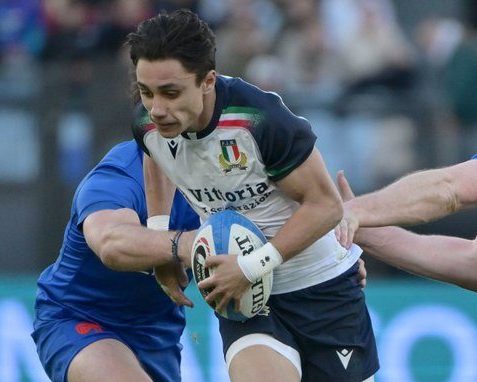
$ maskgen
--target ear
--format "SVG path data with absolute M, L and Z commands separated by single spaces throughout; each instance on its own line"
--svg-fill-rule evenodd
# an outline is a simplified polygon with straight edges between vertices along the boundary
M 209 93 L 215 89 L 216 77 L 216 71 L 214 70 L 210 70 L 206 75 L 203 81 L 202 82 L 202 90 L 204 94 L 205 94 Z

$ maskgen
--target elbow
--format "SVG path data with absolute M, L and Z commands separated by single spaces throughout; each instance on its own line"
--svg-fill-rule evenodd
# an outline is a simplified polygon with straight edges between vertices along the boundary
M 443 195 L 442 196 L 444 203 L 445 210 L 447 214 L 452 214 L 459 211 L 462 207 L 462 202 L 456 189 L 457 187 L 455 183 L 454 179 L 451 175 L 447 175 L 442 181 L 441 184 L 436 187 L 437 190 L 442 190 Z

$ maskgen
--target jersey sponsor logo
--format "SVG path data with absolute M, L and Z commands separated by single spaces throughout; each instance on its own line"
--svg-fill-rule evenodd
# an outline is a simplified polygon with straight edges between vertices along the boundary
M 76 332 L 81 335 L 85 335 L 91 332 L 92 331 L 96 333 L 99 333 L 104 331 L 104 330 L 99 324 L 90 322 L 79 322 L 75 327 Z
M 219 156 L 219 164 L 224 174 L 230 174 L 233 170 L 242 171 L 247 170 L 247 157 L 245 153 L 240 151 L 235 139 L 229 139 L 225 140 L 220 140 L 221 152 Z
M 175 160 L 176 157 L 177 150 L 178 144 L 178 142 L 174 140 L 168 140 L 167 143 L 170 150 L 171 154 Z
M 340 349 L 342 350 L 337 350 L 336 352 L 345 370 L 347 369 L 349 362 L 353 353 L 353 350 L 345 349 Z
M 263 182 L 253 185 L 247 184 L 242 188 L 237 190 L 231 191 L 223 191 L 214 187 L 210 189 L 206 187 L 202 189 L 188 189 L 188 190 L 198 202 L 217 202 L 215 201 L 233 202 L 242 201 L 251 198 L 262 196 L 266 194 L 269 187 L 265 182 Z

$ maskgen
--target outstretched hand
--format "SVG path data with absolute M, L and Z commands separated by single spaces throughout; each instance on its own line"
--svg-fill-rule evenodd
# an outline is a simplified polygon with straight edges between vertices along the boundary
M 344 212 L 343 217 L 341 221 L 335 229 L 335 234 L 337 239 L 344 248 L 349 249 L 352 245 L 355 233 L 359 227 L 359 222 L 357 218 L 353 214 L 347 206 L 346 202 L 354 198 L 355 196 L 342 170 L 337 173 L 337 186 L 342 199 L 344 203 Z
M 182 289 L 186 287 L 189 281 L 183 265 L 177 262 L 172 262 L 165 265 L 154 267 L 154 273 L 156 280 L 166 295 L 175 303 L 180 306 L 184 305 L 189 307 L 193 307 L 193 304 L 191 300 L 187 298 Z

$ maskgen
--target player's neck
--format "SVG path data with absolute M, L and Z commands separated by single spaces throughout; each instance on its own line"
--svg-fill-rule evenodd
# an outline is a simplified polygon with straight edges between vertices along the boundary
M 216 89 L 204 95 L 204 107 L 198 121 L 198 126 L 197 131 L 200 131 L 206 128 L 209 124 L 214 114 L 215 105 L 216 101 Z

